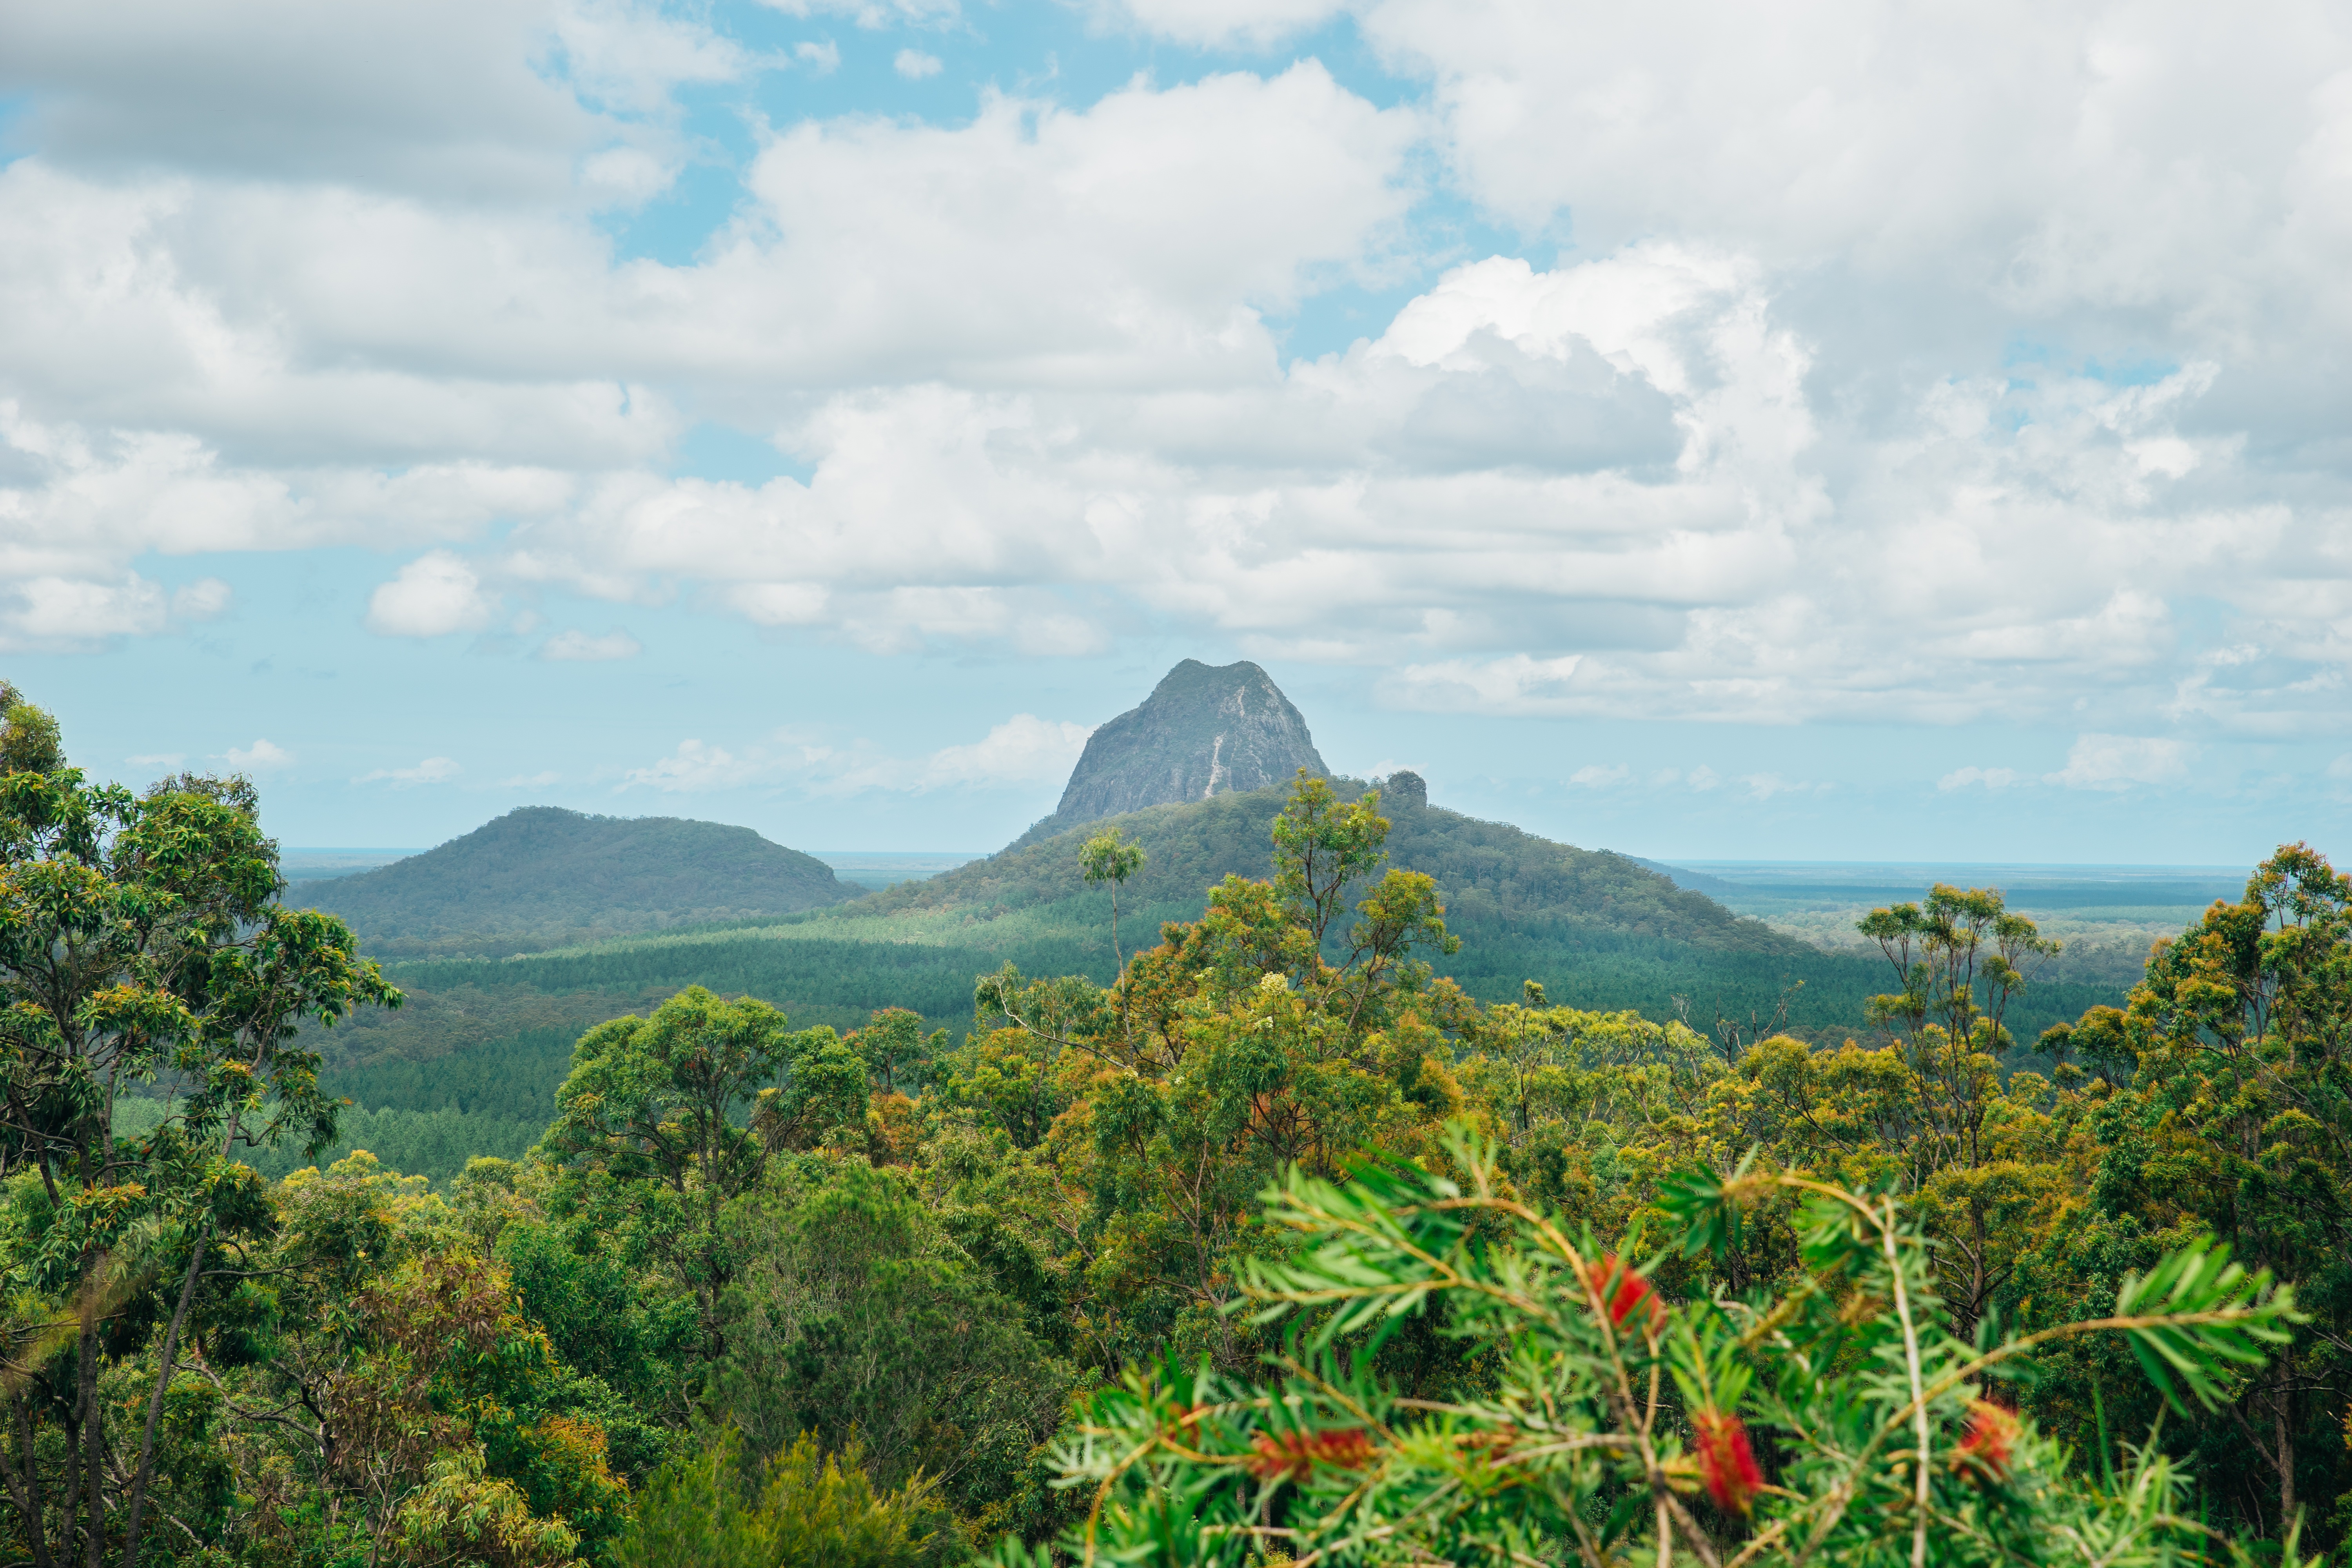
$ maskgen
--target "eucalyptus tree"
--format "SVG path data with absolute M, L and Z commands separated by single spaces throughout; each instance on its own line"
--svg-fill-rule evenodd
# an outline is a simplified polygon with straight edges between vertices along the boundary
M 0 686 L 0 1175 L 8 1198 L 0 1256 L 8 1297 L 0 1380 L 9 1418 L 0 1467 L 25 1555 L 36 1563 L 137 1562 L 153 1470 L 156 1430 L 184 1333 L 208 1287 L 240 1276 L 242 1247 L 272 1223 L 260 1180 L 237 1151 L 291 1139 L 314 1152 L 334 1137 L 337 1104 L 318 1087 L 319 1055 L 296 1030 L 305 1019 L 330 1025 L 357 1006 L 400 1001 L 340 920 L 283 906 L 276 844 L 262 834 L 249 781 L 181 774 L 142 793 L 93 784 L 67 764 L 54 719 Z M 169 1114 L 137 1138 L 114 1134 L 115 1102 L 132 1091 L 164 1097 Z M 131 1426 L 100 1392 L 104 1374 L 134 1360 L 147 1393 Z

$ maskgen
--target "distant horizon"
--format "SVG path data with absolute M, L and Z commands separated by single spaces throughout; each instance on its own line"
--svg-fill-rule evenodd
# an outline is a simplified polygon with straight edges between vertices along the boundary
M 1951 871 L 2108 871 L 2143 874 L 2171 872 L 2199 875 L 2238 875 L 2251 871 L 2256 862 L 2236 863 L 2003 861 L 1957 859 L 1819 859 L 1686 857 L 1627 850 L 1614 845 L 1575 846 L 1603 849 L 1655 863 L 1701 872 L 1716 869 L 1822 869 Z M 875 849 L 846 847 L 804 847 L 789 844 L 782 846 L 826 862 L 856 858 L 896 861 L 986 858 L 1000 849 Z M 280 856 L 365 856 L 404 857 L 425 853 L 441 846 L 318 846 L 279 844 Z

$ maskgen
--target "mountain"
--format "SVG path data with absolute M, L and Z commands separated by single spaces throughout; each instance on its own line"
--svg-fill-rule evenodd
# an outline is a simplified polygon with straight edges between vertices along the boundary
M 1141 705 L 1101 725 L 1090 738 L 1055 810 L 1016 842 L 1032 843 L 1087 823 L 1156 806 L 1287 784 L 1300 767 L 1319 777 L 1328 774 L 1301 714 L 1261 668 L 1247 661 L 1215 668 L 1187 658 L 1172 668 Z
M 814 858 L 772 843 L 748 827 L 666 817 L 623 818 L 539 806 L 519 808 L 436 848 L 367 873 L 303 885 L 298 901 L 343 916 L 374 952 L 392 956 L 514 951 L 685 924 L 736 921 L 792 913 L 852 900 L 864 891 Z
M 1439 884 L 1452 926 L 1465 931 L 1543 925 L 1706 950 L 1785 955 L 1813 954 L 1811 945 L 1745 918 L 1621 854 L 1582 849 L 1427 804 L 1423 781 L 1402 772 L 1385 783 L 1381 809 L 1392 825 L 1387 842 L 1389 866 L 1430 874 Z M 966 909 L 1014 910 L 1087 896 L 1077 853 L 1087 837 L 1115 826 L 1146 848 L 1146 866 L 1121 893 L 1121 909 L 1197 915 L 1208 888 L 1229 873 L 1257 879 L 1271 874 L 1271 826 L 1290 792 L 1279 785 L 1143 808 L 1022 841 L 990 858 L 919 882 L 907 882 L 841 908 L 827 918 L 835 928 L 909 911 Z M 1372 785 L 1341 777 L 1331 784 L 1342 799 L 1358 799 Z

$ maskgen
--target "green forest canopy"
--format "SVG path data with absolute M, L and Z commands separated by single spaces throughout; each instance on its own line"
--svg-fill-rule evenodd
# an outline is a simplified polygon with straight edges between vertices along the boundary
M 1677 1017 L 1568 1005 L 1538 984 L 1483 1003 L 1434 967 L 1459 956 L 1431 875 L 1381 863 L 1392 824 L 1310 780 L 1280 813 L 1270 877 L 1232 876 L 1106 979 L 1000 967 L 982 980 L 961 1038 L 890 1007 L 844 1031 L 695 985 L 576 1034 L 531 1151 L 473 1163 L 437 1195 L 363 1152 L 271 1182 L 255 1163 L 341 1137 L 314 1044 L 390 1082 L 416 1058 L 347 1048 L 399 1003 L 340 920 L 286 907 L 248 783 L 183 776 L 133 796 L 67 767 L 53 721 L 7 694 L 0 705 L 1 1296 L 9 1318 L 0 1470 L 13 1559 L 48 1563 L 864 1565 L 1053 1561 L 1089 1510 L 1124 1562 L 1238 1563 L 1353 1531 L 1367 1563 L 1512 1541 L 1538 1560 L 1724 1562 L 1743 1550 L 1811 1563 L 2279 1560 L 2352 1536 L 2347 1396 L 2352 1271 L 2352 881 L 2294 845 L 2151 959 L 2132 994 L 2042 1037 L 2043 1072 L 2020 1063 L 2020 984 L 2044 941 L 1992 890 L 1946 889 L 1869 915 L 1861 934 L 1894 955 L 1864 1041 L 1695 1031 Z M 475 987 L 546 1060 L 568 1032 L 561 964 L 766 947 L 991 952 L 989 940 L 1078 942 L 1084 893 L 1002 912 L 940 906 L 418 971 L 532 973 L 548 987 Z M 1625 955 L 1723 952 L 1676 934 L 1558 919 L 1542 929 Z M 1298 1342 L 1258 1308 L 1304 1314 Z M 117 1117 L 145 1089 L 159 1113 Z

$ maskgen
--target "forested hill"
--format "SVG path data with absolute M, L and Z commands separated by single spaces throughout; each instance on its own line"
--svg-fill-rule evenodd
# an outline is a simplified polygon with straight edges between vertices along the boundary
M 1403 787 L 1386 791 L 1381 807 L 1392 825 L 1387 842 L 1389 866 L 1429 874 L 1438 882 L 1452 924 L 1465 931 L 1559 923 L 1582 930 L 1716 951 L 1813 956 L 1816 950 L 1757 921 L 1738 917 L 1706 895 L 1679 889 L 1668 878 L 1617 853 L 1581 849 L 1426 804 L 1412 775 L 1399 775 Z M 1270 787 L 1125 814 L 1017 846 L 927 880 L 905 883 L 838 909 L 832 918 L 845 922 L 915 910 L 1024 909 L 1084 896 L 1077 849 L 1087 837 L 1116 826 L 1147 850 L 1146 866 L 1121 894 L 1123 907 L 1159 910 L 1182 904 L 1197 914 L 1207 889 L 1229 873 L 1255 878 L 1270 873 L 1272 822 L 1288 796 L 1288 787 Z M 1345 799 L 1360 798 L 1369 785 L 1336 778 L 1332 787 Z
M 539 806 L 519 808 L 436 848 L 365 874 L 309 884 L 298 894 L 301 901 L 345 917 L 372 952 L 391 956 L 509 951 L 697 923 L 740 921 L 793 913 L 853 899 L 861 891 L 814 858 L 768 841 L 751 828 L 668 817 L 622 818 Z

